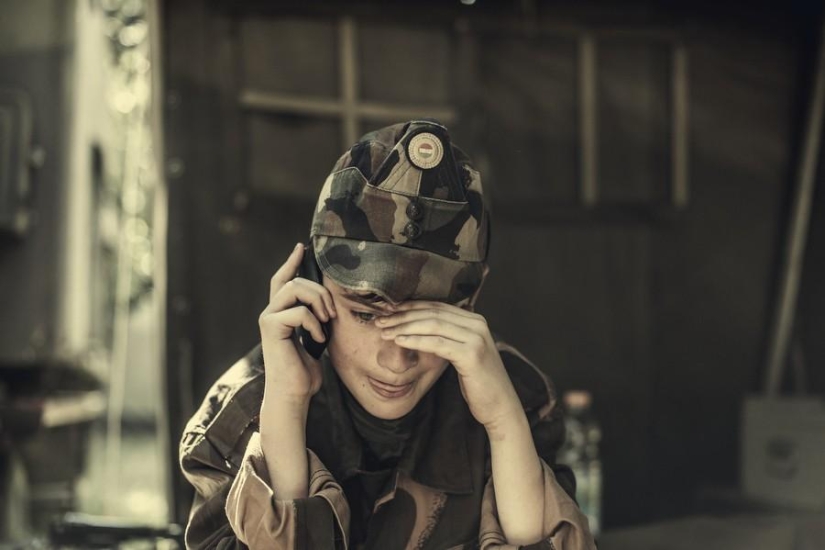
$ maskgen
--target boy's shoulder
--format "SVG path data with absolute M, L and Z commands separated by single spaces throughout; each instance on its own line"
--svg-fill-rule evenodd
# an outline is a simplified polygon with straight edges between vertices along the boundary
M 256 427 L 264 388 L 264 371 L 261 345 L 259 343 L 223 373 L 208 391 L 200 406 L 187 423 L 183 433 L 180 448 L 181 459 L 198 454 L 198 448 L 208 444 L 210 453 L 217 450 L 229 467 L 240 462 L 234 462 L 233 457 L 238 451 L 238 442 L 250 429 Z
M 496 345 L 505 367 L 526 412 L 534 412 L 541 418 L 547 417 L 556 411 L 557 396 L 556 389 L 549 375 L 541 369 L 516 348 L 505 341 L 500 339 L 496 336 Z
M 565 471 L 556 465 L 555 457 L 565 438 L 564 415 L 563 407 L 558 404 L 556 388 L 547 372 L 537 366 L 517 349 L 503 341 L 496 339 L 496 344 L 503 362 L 521 402 L 530 425 L 535 445 L 540 457 L 546 461 L 553 468 L 558 480 L 570 495 L 575 494 L 575 484 L 569 471 Z

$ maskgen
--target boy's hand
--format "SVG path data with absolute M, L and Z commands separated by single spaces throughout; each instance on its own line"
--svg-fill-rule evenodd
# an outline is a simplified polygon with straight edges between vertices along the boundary
M 320 364 L 307 353 L 296 339 L 295 329 L 301 326 L 311 333 L 316 342 L 324 342 L 326 338 L 321 327 L 321 322 L 326 322 L 337 315 L 331 294 L 320 284 L 296 276 L 304 251 L 303 245 L 298 244 L 288 258 L 271 279 L 269 304 L 259 317 L 267 393 L 275 392 L 279 398 L 292 400 L 296 404 L 305 404 L 320 389 L 322 378 Z
M 394 314 L 377 318 L 376 323 L 382 330 L 382 338 L 394 340 L 401 347 L 434 354 L 450 362 L 458 372 L 462 393 L 474 417 L 491 433 L 499 429 L 505 430 L 511 421 L 524 415 L 521 404 L 504 366 L 484 316 L 442 302 L 413 301 L 397 306 Z

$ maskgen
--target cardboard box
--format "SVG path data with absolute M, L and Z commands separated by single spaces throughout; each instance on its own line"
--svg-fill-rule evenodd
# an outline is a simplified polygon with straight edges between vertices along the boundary
M 792 398 L 770 399 L 762 397 L 748 397 L 745 402 L 743 410 L 742 460 L 742 484 L 744 493 L 751 498 L 781 506 L 810 510 L 825 510 L 825 401 L 818 398 Z

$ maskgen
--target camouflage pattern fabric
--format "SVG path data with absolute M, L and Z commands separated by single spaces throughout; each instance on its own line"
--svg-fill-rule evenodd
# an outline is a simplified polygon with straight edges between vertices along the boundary
M 431 121 L 412 121 L 387 127 L 367 134 L 338 160 L 323 186 L 313 218 L 311 235 L 314 251 L 321 271 L 344 288 L 376 294 L 393 304 L 412 299 L 428 299 L 459 303 L 470 297 L 482 281 L 488 245 L 489 220 L 483 197 L 480 175 L 463 152 L 452 144 L 446 127 Z

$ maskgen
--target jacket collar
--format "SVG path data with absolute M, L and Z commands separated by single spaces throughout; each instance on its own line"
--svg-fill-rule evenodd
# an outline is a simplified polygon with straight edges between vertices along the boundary
M 439 491 L 455 494 L 469 494 L 482 489 L 473 486 L 471 460 L 486 460 L 486 436 L 482 426 L 474 420 L 461 394 L 456 373 L 452 366 L 448 368 L 432 389 L 431 410 L 426 413 L 414 430 L 397 467 L 417 482 Z M 363 443 L 354 428 L 342 396 L 341 383 L 329 360 L 328 355 L 323 355 L 323 386 L 311 403 L 307 428 L 308 446 L 316 452 L 340 482 L 363 473 Z

